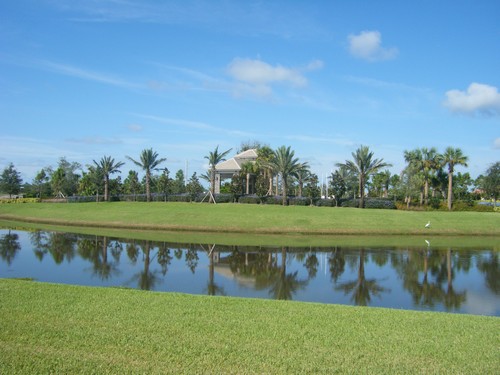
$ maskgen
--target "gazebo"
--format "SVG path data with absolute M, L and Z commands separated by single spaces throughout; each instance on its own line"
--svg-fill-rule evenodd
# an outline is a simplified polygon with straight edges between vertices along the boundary
M 249 149 L 236 155 L 232 158 L 222 162 L 218 163 L 215 167 L 215 192 L 216 194 L 220 193 L 220 188 L 222 180 L 231 178 L 235 175 L 240 173 L 244 164 L 249 163 L 255 163 L 258 157 L 256 149 Z M 247 183 L 247 189 L 246 194 L 249 194 L 248 187 Z

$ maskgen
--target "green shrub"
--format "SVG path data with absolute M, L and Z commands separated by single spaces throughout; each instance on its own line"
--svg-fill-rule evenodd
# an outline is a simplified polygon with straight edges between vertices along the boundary
M 365 208 L 378 209 L 396 209 L 396 206 L 393 200 L 388 198 L 367 198 L 369 199 L 365 199 L 364 206 Z
M 274 205 L 282 205 L 283 200 L 282 196 L 276 195 L 272 195 L 274 196 L 267 196 L 265 200 L 266 205 L 267 204 Z M 288 202 L 288 197 L 287 200 Z
M 310 198 L 302 197 L 291 197 L 288 199 L 288 203 L 289 205 L 300 206 L 306 206 L 310 205 Z
M 335 206 L 335 200 L 331 199 L 321 198 L 317 200 L 316 199 L 315 205 L 319 207 L 331 207 Z
M 191 202 L 191 197 L 187 194 L 173 194 L 167 196 L 167 201 L 170 202 Z
M 261 201 L 259 197 L 255 195 L 246 195 L 239 197 L 238 202 L 238 203 L 249 204 L 259 204 Z
M 396 209 L 402 206 L 396 204 L 391 198 L 365 198 L 363 207 L 369 209 Z M 355 208 L 359 207 L 359 199 L 350 199 L 341 203 L 343 207 L 351 207 Z M 404 205 L 404 209 L 407 207 Z
M 233 202 L 233 195 L 228 193 L 229 194 L 224 194 L 220 193 L 222 194 L 216 194 L 215 197 L 217 203 L 229 203 Z
M 348 207 L 355 208 L 359 207 L 359 200 L 357 199 L 350 199 L 342 201 L 339 205 L 342 207 Z

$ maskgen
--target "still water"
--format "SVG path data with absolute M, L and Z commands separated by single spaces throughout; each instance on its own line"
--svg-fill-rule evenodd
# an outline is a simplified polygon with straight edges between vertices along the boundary
M 317 247 L 311 248 L 231 246 L 209 244 L 175 243 L 135 240 L 57 232 L 0 229 L 0 278 L 32 278 L 39 281 L 96 286 L 137 288 L 147 290 L 289 300 L 421 310 L 500 316 L 500 270 L 499 253 L 491 248 L 454 249 L 450 248 L 433 248 L 431 244 L 413 248 L 381 247 Z

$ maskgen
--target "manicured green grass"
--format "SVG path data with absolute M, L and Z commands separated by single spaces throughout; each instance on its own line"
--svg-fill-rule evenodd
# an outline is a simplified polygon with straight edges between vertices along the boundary
M 366 234 L 378 235 L 382 234 L 397 235 L 500 235 L 500 215 L 496 213 L 460 212 L 423 212 L 343 208 L 312 207 L 230 204 L 211 205 L 207 204 L 165 203 L 139 203 L 118 202 L 108 203 L 53 204 L 47 203 L 8 204 L 0 205 L 0 219 L 27 221 L 51 224 L 133 229 L 200 231 L 224 233 L 293 234 Z M 431 228 L 426 230 L 423 225 L 430 220 Z
M 500 322 L 499 318 L 441 313 L 420 312 L 279 301 L 200 296 L 107 288 L 96 288 L 47 284 L 29 281 L 0 279 L 0 374 L 62 373 L 260 373 L 434 373 L 497 374 L 500 367 Z
M 263 234 L 229 233 L 203 232 L 124 229 L 67 226 L 25 222 L 0 220 L 0 227 L 29 231 L 41 230 L 103 236 L 127 240 L 148 240 L 160 242 L 228 245 L 245 246 L 289 246 L 298 248 L 315 247 L 395 247 L 399 248 L 410 247 L 426 247 L 427 245 L 424 240 L 430 241 L 433 249 L 445 247 L 451 247 L 455 250 L 469 248 L 491 248 L 495 250 L 500 250 L 500 236 L 461 236 L 435 235 L 428 233 L 425 237 L 421 235 L 359 235 L 355 234 L 347 235 L 315 235 L 293 234 Z

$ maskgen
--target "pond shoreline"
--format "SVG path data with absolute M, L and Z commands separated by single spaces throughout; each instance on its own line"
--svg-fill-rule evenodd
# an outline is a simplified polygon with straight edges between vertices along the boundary
M 221 204 L 217 205 L 178 203 L 139 203 L 117 202 L 115 203 L 79 203 L 65 204 L 31 203 L 0 206 L 0 220 L 6 220 L 72 227 L 105 228 L 109 229 L 190 232 L 221 234 L 322 236 L 345 235 L 364 236 L 368 235 L 409 236 L 496 236 L 500 238 L 500 215 L 492 213 L 424 211 L 420 212 L 407 211 L 289 206 L 260 206 L 236 204 Z M 427 222 L 432 222 L 429 228 L 424 227 Z

